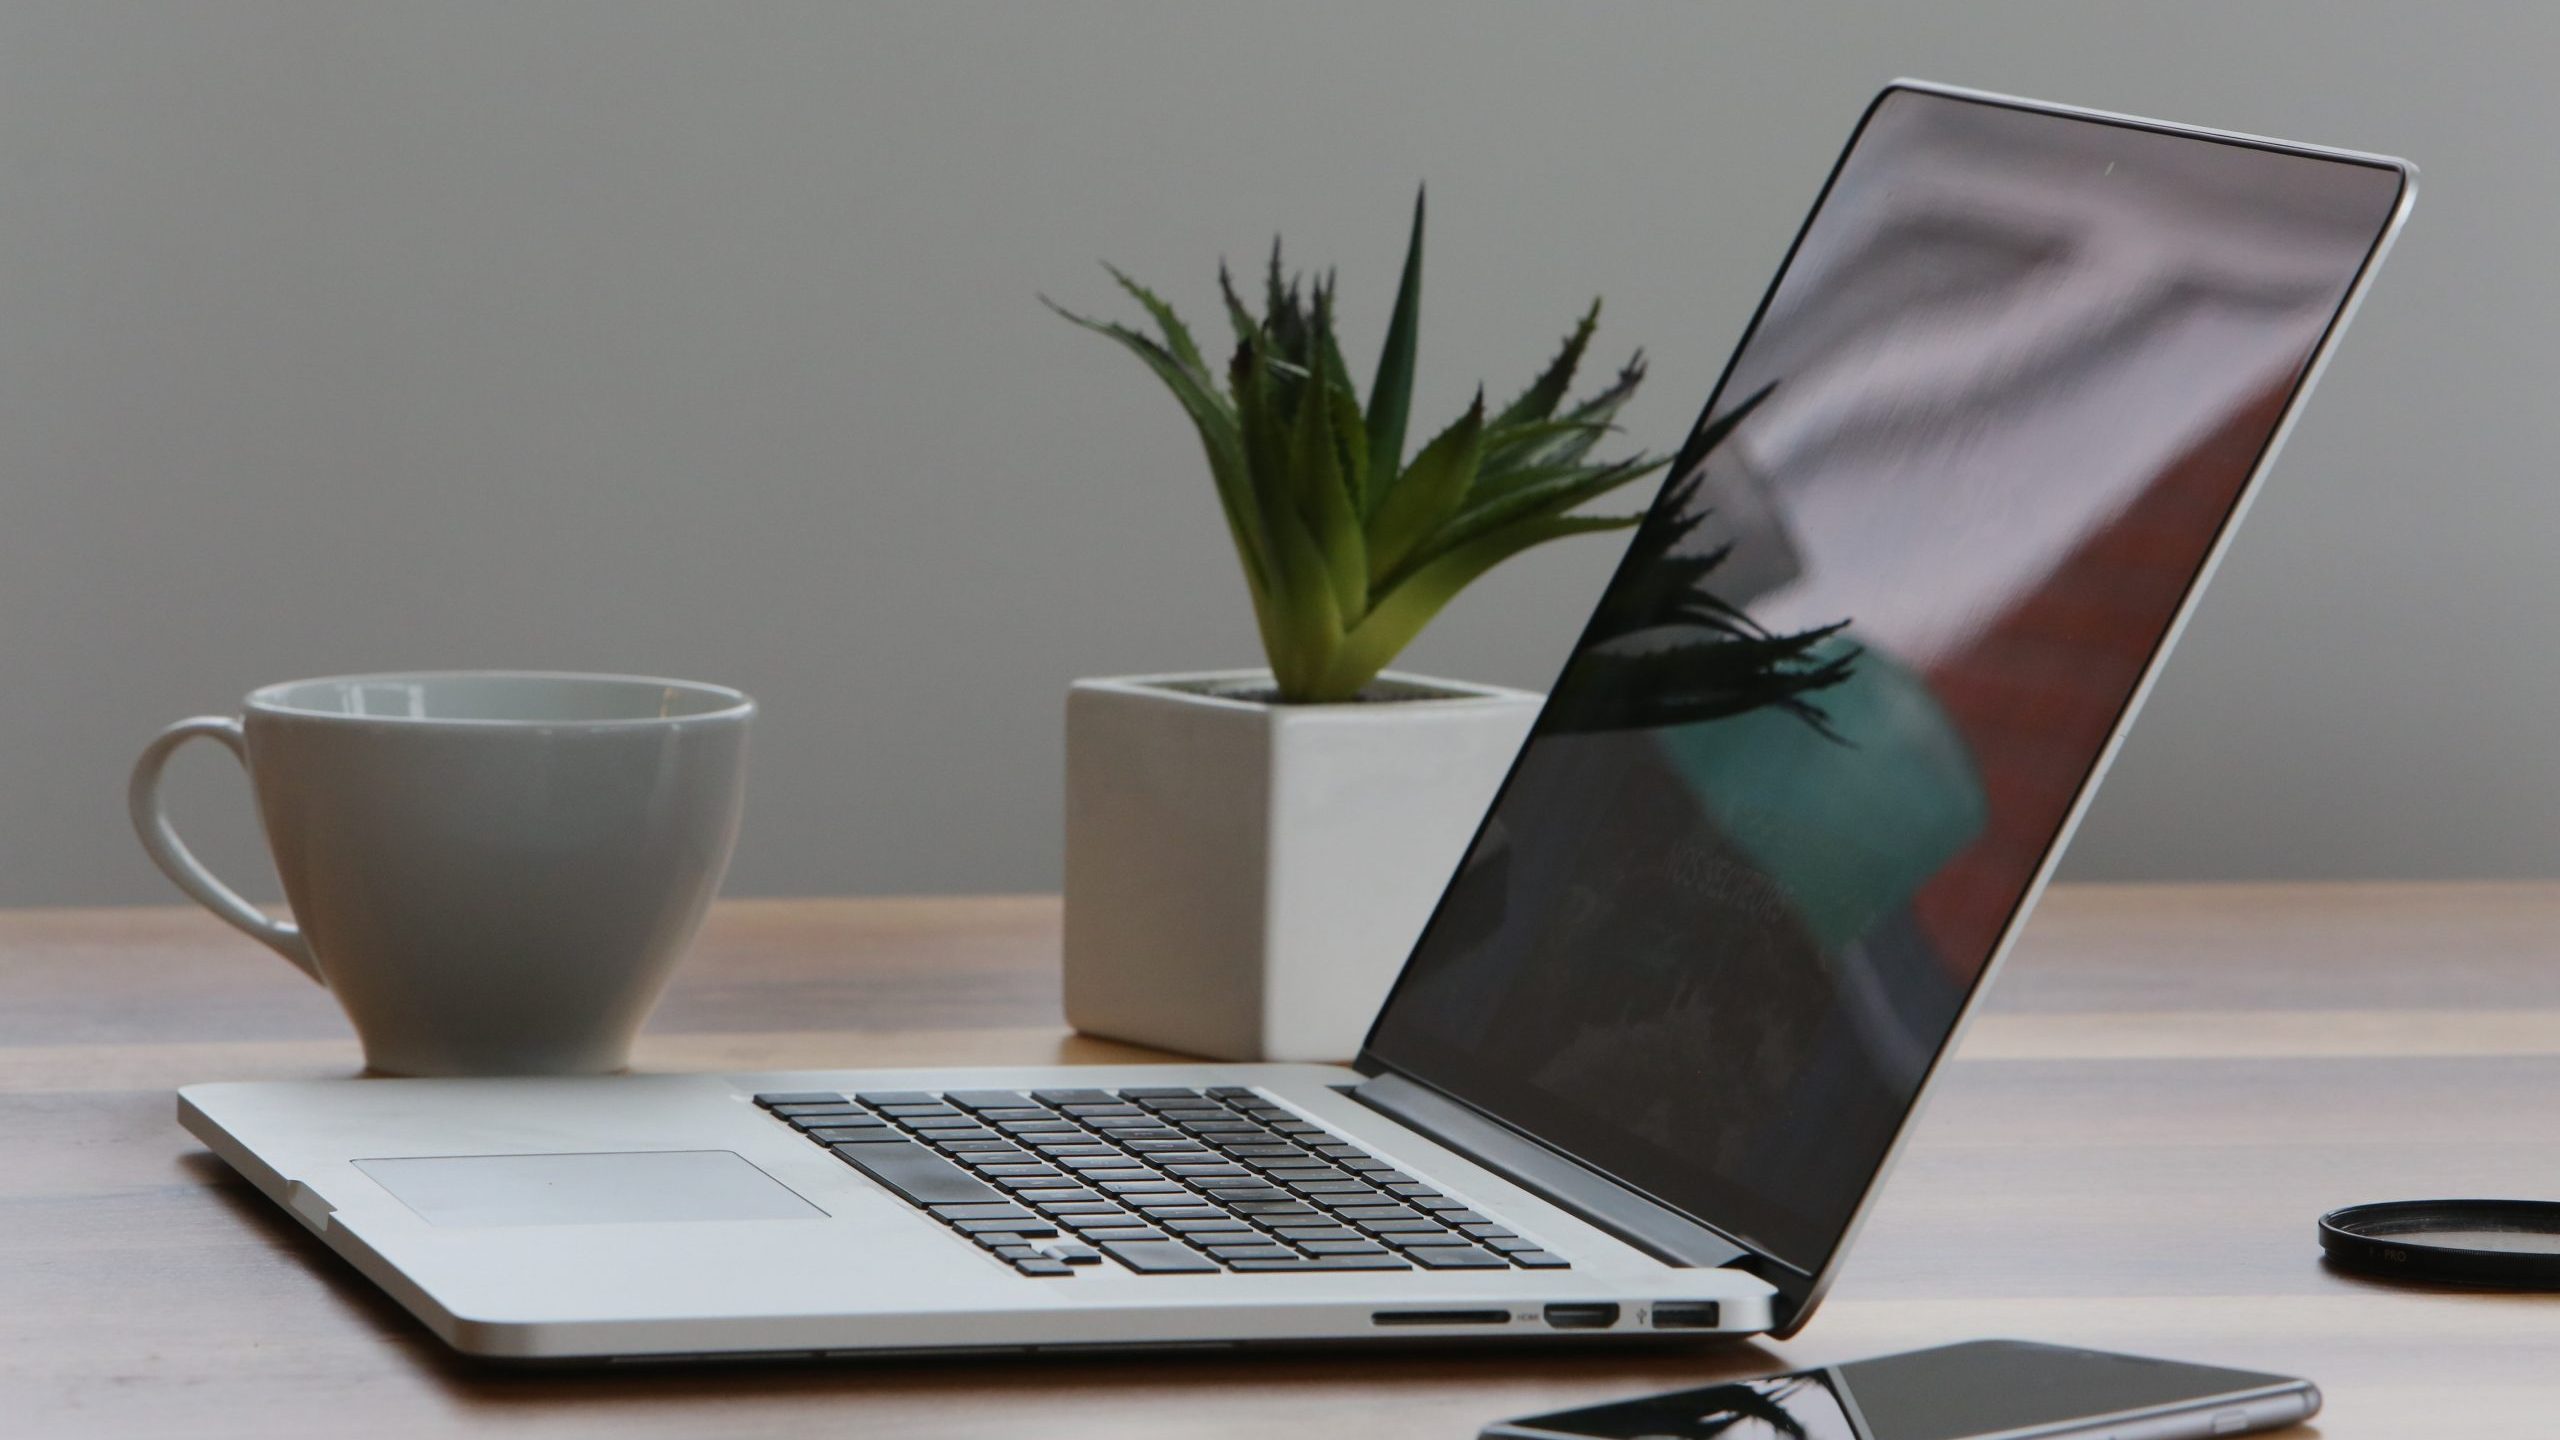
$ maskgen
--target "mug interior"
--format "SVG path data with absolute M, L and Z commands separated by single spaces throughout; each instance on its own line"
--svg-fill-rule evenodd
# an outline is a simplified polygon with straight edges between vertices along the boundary
M 648 677 L 537 672 L 464 671 L 340 676 L 286 682 L 258 689 L 247 698 L 251 709 L 319 717 L 440 723 L 557 723 L 588 724 L 655 721 L 749 713 L 753 703 L 740 691 L 708 684 Z

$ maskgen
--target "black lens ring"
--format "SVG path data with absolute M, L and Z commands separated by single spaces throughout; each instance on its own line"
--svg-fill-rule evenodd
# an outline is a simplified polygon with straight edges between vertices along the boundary
M 2560 1202 L 2471 1199 L 2371 1203 L 2344 1207 L 2321 1217 L 2318 1234 L 2322 1248 L 2335 1263 L 2363 1274 L 2403 1280 L 2527 1290 L 2560 1291 L 2560 1241 L 2551 1252 L 2492 1250 L 2438 1244 L 2411 1237 L 2422 1233 L 2461 1230 L 2509 1231 L 2560 1236 Z

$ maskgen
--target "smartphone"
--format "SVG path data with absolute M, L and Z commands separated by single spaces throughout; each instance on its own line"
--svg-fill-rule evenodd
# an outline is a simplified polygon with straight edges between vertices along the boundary
M 2308 1420 L 2321 1406 L 2317 1389 L 2307 1381 L 2275 1375 L 2013 1340 L 1981 1340 L 1753 1380 L 1739 1381 L 1503 1422 L 1482 1430 L 1483 1440 L 2063 1440 L 2181 1440 L 2252 1433 Z

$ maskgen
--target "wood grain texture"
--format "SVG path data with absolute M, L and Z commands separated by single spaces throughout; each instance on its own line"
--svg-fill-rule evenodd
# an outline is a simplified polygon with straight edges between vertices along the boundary
M 1831 1302 L 1794 1342 L 1652 1351 L 1333 1352 L 567 1372 L 497 1370 L 455 1357 L 177 1129 L 169 1090 L 183 1081 L 347 1074 L 358 1055 L 325 995 L 206 916 L 182 910 L 0 912 L 0 1436 L 752 1436 L 1467 1437 L 1489 1418 L 1780 1367 L 2003 1333 L 2307 1374 L 2329 1393 L 2324 1436 L 2547 1435 L 2560 1431 L 2560 1299 L 2382 1288 L 2323 1270 L 2311 1233 L 2316 1214 L 2350 1200 L 2436 1194 L 2560 1195 L 2560 885 L 2080 888 L 2055 891 L 1938 1097 Z M 1090 1061 L 1143 1055 L 1060 1026 L 1052 899 L 734 902 L 721 907 L 643 1042 L 646 1068 Z

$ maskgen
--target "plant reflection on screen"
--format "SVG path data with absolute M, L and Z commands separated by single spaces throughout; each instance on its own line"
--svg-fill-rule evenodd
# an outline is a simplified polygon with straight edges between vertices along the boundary
M 1709 579 L 1734 556 L 1733 541 L 1691 553 L 1678 553 L 1715 511 L 1700 502 L 1707 456 L 1776 388 L 1772 382 L 1704 429 L 1688 448 L 1692 454 L 1632 541 L 1620 573 L 1592 618 L 1582 651 L 1556 686 L 1541 728 L 1569 733 L 1675 726 L 1722 719 L 1773 706 L 1789 712 L 1826 737 L 1845 744 L 1812 696 L 1850 679 L 1861 652 L 1853 643 L 1828 643 L 1851 624 L 1847 619 L 1791 634 L 1775 634 L 1708 588 Z

